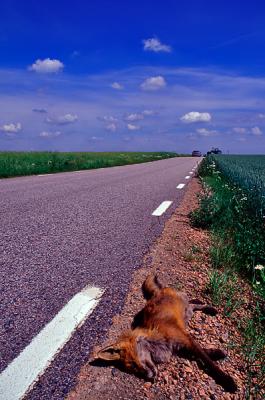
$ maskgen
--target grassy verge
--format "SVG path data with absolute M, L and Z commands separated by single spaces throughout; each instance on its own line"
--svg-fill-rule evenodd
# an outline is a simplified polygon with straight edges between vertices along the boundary
M 60 172 L 70 171 L 91 169 L 116 166 L 139 163 L 181 156 L 172 152 L 82 152 L 78 153 L 40 152 L 0 152 L 0 178 L 4 178 L 18 176 L 40 174 Z
M 260 195 L 253 190 L 247 190 L 242 186 L 232 183 L 228 176 L 221 172 L 213 158 L 207 157 L 201 165 L 199 172 L 203 186 L 203 193 L 200 198 L 200 207 L 190 214 L 191 224 L 196 227 L 205 228 L 210 230 L 212 237 L 212 245 L 210 252 L 212 267 L 209 277 L 207 289 L 212 298 L 214 304 L 222 306 L 226 316 L 233 318 L 242 336 L 242 341 L 240 349 L 245 359 L 248 377 L 247 399 L 258 399 L 265 395 L 265 291 L 265 231 L 263 214 L 257 206 L 260 202 Z M 244 281 L 249 289 L 248 296 L 244 291 Z

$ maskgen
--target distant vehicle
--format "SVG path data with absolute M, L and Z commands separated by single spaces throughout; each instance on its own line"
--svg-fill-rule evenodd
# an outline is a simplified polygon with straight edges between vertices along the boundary
M 192 151 L 192 156 L 195 157 L 201 157 L 202 155 L 203 154 L 199 151 L 197 150 L 193 150 L 195 151 Z
M 222 151 L 218 148 L 212 148 L 211 150 L 207 152 L 207 155 L 212 154 L 222 154 Z

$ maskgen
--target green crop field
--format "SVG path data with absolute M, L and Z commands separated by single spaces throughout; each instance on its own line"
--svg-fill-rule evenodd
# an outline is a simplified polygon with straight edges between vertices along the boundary
M 257 217 L 264 218 L 265 212 L 265 156 L 261 155 L 220 155 L 216 156 L 211 156 L 211 160 L 215 163 L 217 169 L 228 182 L 235 185 L 236 187 L 241 188 L 244 193 L 244 197 L 247 202 L 248 206 Z
M 212 158 L 215 162 L 217 164 L 218 168 L 231 182 L 236 184 L 247 190 L 256 190 L 263 194 L 265 187 L 265 155 L 219 155 L 217 156 L 212 156 Z
M 162 159 L 170 158 L 180 156 L 176 153 L 172 152 L 80 152 L 76 153 L 66 152 L 0 152 L 0 177 L 3 178 L 27 175 L 51 173 L 100 168 L 147 162 Z

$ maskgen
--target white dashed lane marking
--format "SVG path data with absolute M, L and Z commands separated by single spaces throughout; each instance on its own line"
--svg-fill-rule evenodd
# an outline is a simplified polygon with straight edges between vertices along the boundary
M 96 287 L 86 287 L 72 298 L 61 310 L 42 330 L 20 354 L 9 365 L 0 375 L 0 399 L 7 400 L 21 400 L 48 367 L 57 354 L 69 340 L 76 329 L 82 325 L 95 308 L 104 291 Z
M 184 188 L 185 184 L 183 183 L 179 183 L 181 184 L 177 184 L 179 185 L 175 188 L 180 189 Z
M 172 201 L 165 201 L 161 203 L 157 209 L 155 209 L 155 210 L 152 214 L 152 216 L 160 216 L 169 208 L 172 203 Z

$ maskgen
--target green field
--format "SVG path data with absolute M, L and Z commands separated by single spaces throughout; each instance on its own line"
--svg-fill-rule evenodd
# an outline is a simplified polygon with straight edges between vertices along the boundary
M 140 163 L 181 156 L 173 152 L 80 152 L 76 153 L 72 152 L 0 152 L 0 178 L 29 175 L 51 173 L 101 168 L 104 167 L 109 167 Z
M 211 156 L 211 160 L 215 163 L 217 169 L 228 182 L 243 191 L 249 208 L 254 215 L 264 220 L 265 210 L 265 156 L 261 155 L 219 155 L 217 156 Z
M 262 195 L 265 191 L 265 155 L 220 155 L 216 156 L 212 156 L 212 160 L 216 163 L 217 167 L 231 183 L 233 183 L 249 191 L 259 191 Z

